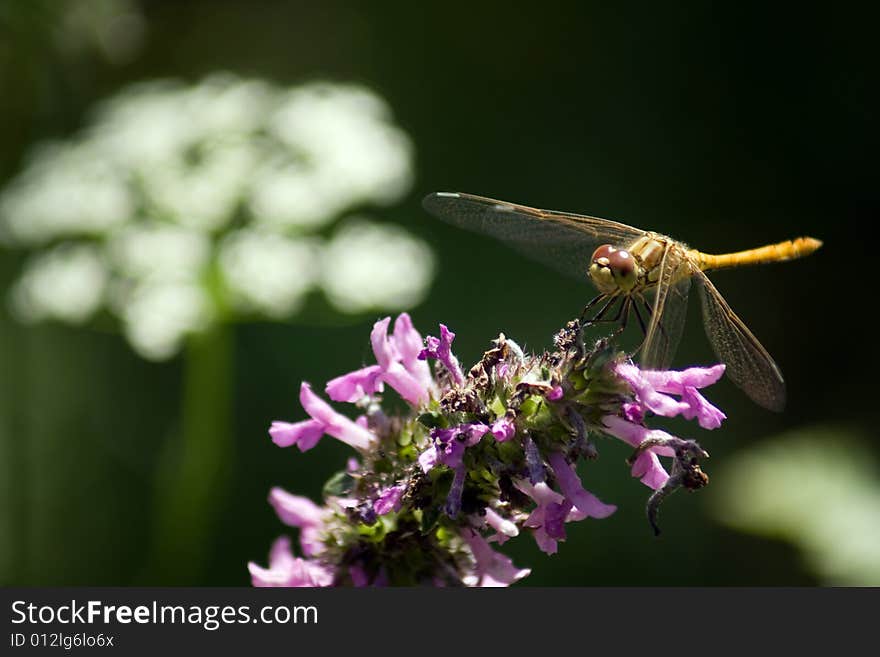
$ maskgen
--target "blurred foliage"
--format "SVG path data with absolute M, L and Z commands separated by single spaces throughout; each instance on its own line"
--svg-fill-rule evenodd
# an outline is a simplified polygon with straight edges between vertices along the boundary
M 865 230 L 879 214 L 873 32 L 878 18 L 848 5 L 684 4 L 570 2 L 514 9 L 507 3 L 360 3 L 344 0 L 321 3 L 160 0 L 128 4 L 142 18 L 141 43 L 126 59 L 107 58 L 94 48 L 70 52 L 53 37 L 62 3 L 1 0 L 0 79 L 0 176 L 12 178 L 32 142 L 70 134 L 85 124 L 88 107 L 132 82 L 171 77 L 195 81 L 218 68 L 287 85 L 331 78 L 364 83 L 385 97 L 416 146 L 416 188 L 404 204 L 384 215 L 431 242 L 438 255 L 438 281 L 429 299 L 412 313 L 417 328 L 428 333 L 441 321 L 455 329 L 460 360 L 473 361 L 500 330 L 531 349 L 547 345 L 553 331 L 579 312 L 590 291 L 490 241 L 432 221 L 418 206 L 424 192 L 454 188 L 550 208 L 594 214 L 669 233 L 711 253 L 807 234 L 825 240 L 824 249 L 805 261 L 717 274 L 715 283 L 780 364 L 789 385 L 789 407 L 777 416 L 755 407 L 729 383 L 720 382 L 711 397 L 730 417 L 723 427 L 704 439 L 709 477 L 736 453 L 782 432 L 819 423 L 862 428 L 865 449 L 877 456 L 874 410 L 860 401 L 876 390 L 873 324 L 860 318 L 873 260 Z M 175 429 L 181 380 L 180 363 L 151 364 L 137 359 L 115 335 L 50 326 L 21 328 L 3 310 L 0 325 L 0 582 L 24 584 L 129 584 L 136 580 L 150 536 L 149 509 L 159 444 Z M 204 570 L 192 584 L 246 584 L 246 560 L 260 559 L 279 528 L 265 497 L 273 484 L 317 498 L 324 480 L 345 463 L 346 449 L 330 443 L 305 455 L 273 447 L 265 432 L 270 419 L 300 419 L 295 393 L 302 379 L 318 384 L 367 360 L 370 316 L 353 326 L 246 324 L 235 333 L 233 429 L 236 458 L 226 497 L 217 500 L 222 538 L 202 555 Z M 709 494 L 676 495 L 663 507 L 663 536 L 655 541 L 644 518 L 644 486 L 620 477 L 627 449 L 602 442 L 600 460 L 582 474 L 585 486 L 620 509 L 612 518 L 575 528 L 554 558 L 546 558 L 525 541 L 510 544 L 515 564 L 534 568 L 527 584 L 810 584 L 828 580 L 790 544 L 737 532 L 720 524 Z M 693 306 L 678 364 L 711 363 L 712 357 Z M 17 254 L 0 254 L 0 287 L 7 289 L 21 263 Z
M 820 577 L 822 582 L 831 585 L 880 585 L 880 466 L 865 437 L 841 427 L 810 427 L 773 437 L 730 458 L 723 466 L 713 491 L 718 517 L 726 524 L 740 530 L 793 544 L 802 552 L 806 567 Z

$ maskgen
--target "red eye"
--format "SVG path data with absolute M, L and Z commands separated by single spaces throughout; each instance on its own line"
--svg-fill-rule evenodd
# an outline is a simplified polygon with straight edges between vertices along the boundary
M 594 252 L 592 256 L 591 263 L 606 264 L 608 263 L 598 263 L 599 260 L 604 258 L 610 264 L 612 254 L 616 252 L 616 250 L 611 244 L 605 244 L 598 247 Z
M 627 250 L 616 250 L 611 252 L 608 257 L 610 266 L 613 272 L 619 276 L 627 276 L 633 273 L 635 269 L 635 264 L 634 260 Z

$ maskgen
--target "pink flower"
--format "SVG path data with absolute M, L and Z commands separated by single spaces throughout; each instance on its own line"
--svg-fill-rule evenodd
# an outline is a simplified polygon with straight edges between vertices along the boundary
M 422 349 L 418 355 L 418 359 L 425 360 L 430 357 L 441 361 L 449 372 L 455 384 L 460 386 L 463 385 L 465 379 L 458 360 L 451 351 L 451 345 L 455 337 L 455 333 L 449 331 L 446 325 L 440 324 L 441 337 L 439 339 L 430 335 L 425 340 L 426 348 Z
M 510 538 L 517 536 L 519 534 L 519 530 L 515 523 L 503 517 L 490 507 L 486 507 L 485 512 L 485 523 L 490 527 L 495 530 L 496 534 L 489 540 L 496 540 L 500 546 Z
M 655 446 L 640 453 L 633 464 L 631 470 L 632 476 L 639 478 L 646 485 L 656 490 L 662 487 L 670 477 L 659 461 L 658 455 L 669 456 L 674 456 L 675 452 L 671 447 Z M 640 446 L 645 440 L 655 438 L 673 438 L 670 434 L 658 429 L 652 429 L 636 424 L 618 416 L 608 416 L 601 418 L 608 433 L 634 447 Z
M 495 439 L 499 442 L 504 442 L 514 437 L 516 430 L 515 425 L 513 420 L 505 415 L 497 420 L 491 425 L 490 430 Z
M 461 466 L 461 460 L 467 447 L 477 444 L 490 429 L 487 425 L 480 423 L 465 423 L 449 428 L 439 428 L 431 430 L 431 436 L 434 440 L 436 461 L 451 468 L 457 468 Z
M 320 538 L 324 523 L 324 510 L 307 498 L 291 494 L 279 487 L 273 487 L 270 492 L 269 501 L 284 524 L 300 528 L 300 543 L 303 553 L 307 556 L 314 556 L 324 551 L 324 545 Z
M 269 433 L 274 443 L 281 447 L 298 446 L 300 451 L 304 452 L 314 447 L 324 434 L 324 426 L 319 422 L 311 419 L 295 423 L 291 423 L 280 421 L 273 421 L 270 427 Z
M 548 401 L 557 401 L 564 396 L 564 391 L 562 387 L 558 385 L 551 388 L 551 389 L 545 396 Z
M 432 469 L 436 464 L 438 460 L 438 454 L 435 446 L 432 445 L 422 452 L 418 458 L 418 462 L 423 472 L 426 473 Z
M 375 436 L 360 423 L 354 421 L 340 414 L 315 394 L 308 383 L 302 382 L 300 393 L 300 402 L 312 419 L 293 424 L 281 422 L 273 422 L 269 432 L 274 442 L 280 446 L 297 445 L 303 452 L 315 446 L 322 435 L 326 434 L 336 438 L 356 449 L 368 450 L 376 440 Z
M 390 316 L 375 323 L 371 335 L 371 343 L 377 363 L 335 378 L 328 382 L 325 391 L 333 401 L 356 402 L 365 397 L 382 391 L 385 382 L 413 406 L 420 406 L 428 401 L 433 384 L 429 366 L 418 358 L 422 345 L 422 336 L 414 329 L 410 317 L 403 312 L 395 321 L 393 335 L 388 335 Z
M 331 569 L 315 561 L 294 557 L 290 548 L 290 539 L 286 537 L 281 537 L 274 542 L 269 555 L 269 569 L 263 568 L 253 562 L 248 562 L 248 569 L 251 575 L 253 587 L 324 587 L 332 585 L 335 576 Z
M 577 511 L 577 520 L 588 517 L 601 518 L 608 517 L 616 511 L 616 506 L 603 503 L 594 495 L 584 489 L 580 480 L 572 465 L 567 462 L 564 455 L 558 452 L 553 452 L 548 456 L 548 461 L 555 474 L 561 490 L 565 497 Z
M 401 500 L 406 489 L 404 485 L 394 485 L 383 490 L 373 504 L 373 510 L 378 515 L 385 515 L 400 508 Z
M 622 406 L 623 417 L 632 423 L 642 424 L 644 420 L 644 410 L 640 404 L 631 402 L 625 402 Z
M 476 562 L 476 573 L 465 582 L 470 586 L 493 587 L 506 587 L 530 574 L 531 569 L 517 569 L 510 558 L 493 550 L 485 539 L 478 533 L 469 529 L 462 530 L 462 536 L 469 546 Z
M 523 525 L 532 529 L 533 536 L 539 548 L 547 554 L 555 554 L 558 549 L 557 540 L 565 540 L 564 522 L 569 516 L 571 504 L 567 504 L 563 495 L 553 490 L 544 482 L 533 485 L 525 480 L 515 480 L 515 486 L 534 500 L 537 505 L 526 520 Z
M 660 371 L 642 370 L 630 363 L 620 363 L 615 366 L 615 372 L 630 385 L 642 409 L 667 417 L 681 415 L 689 420 L 696 418 L 700 426 L 705 429 L 714 429 L 719 427 L 726 416 L 722 411 L 710 403 L 698 392 L 698 388 L 702 388 L 717 382 L 723 374 L 726 365 L 720 364 L 708 368 L 696 367 L 678 371 Z M 672 395 L 679 395 L 681 400 L 676 400 Z
M 382 375 L 382 368 L 378 365 L 371 365 L 330 380 L 325 387 L 325 392 L 334 401 L 341 401 L 353 403 L 383 390 Z

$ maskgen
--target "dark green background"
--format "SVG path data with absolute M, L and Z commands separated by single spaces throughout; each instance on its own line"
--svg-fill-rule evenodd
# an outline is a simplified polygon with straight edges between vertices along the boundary
M 421 210 L 418 199 L 431 190 L 462 190 L 549 208 L 594 214 L 665 232 L 711 253 L 739 249 L 804 234 L 822 238 L 826 246 L 810 259 L 778 266 L 718 273 L 712 279 L 777 360 L 789 383 L 789 408 L 779 416 L 758 408 L 725 380 L 708 393 L 730 418 L 723 428 L 709 435 L 692 425 L 664 423 L 710 450 L 709 474 L 731 453 L 779 432 L 821 422 L 862 426 L 875 437 L 876 363 L 875 337 L 876 277 L 868 268 L 878 206 L 875 88 L 877 19 L 838 3 L 783 5 L 736 3 L 602 3 L 354 2 L 141 2 L 148 29 L 142 50 L 126 64 L 112 64 L 87 49 L 71 55 L 52 40 L 56 3 L 0 0 L 0 182 L 16 172 L 32 142 L 68 135 L 85 122 L 89 106 L 134 81 L 167 76 L 194 81 L 220 68 L 289 85 L 315 79 L 364 82 L 386 98 L 417 148 L 417 182 L 406 202 L 381 214 L 429 240 L 439 256 L 440 270 L 430 298 L 411 313 L 423 333 L 444 322 L 456 331 L 458 356 L 471 363 L 500 330 L 532 349 L 548 347 L 553 331 L 578 312 L 591 291 L 490 241 L 436 222 Z M 181 363 L 156 364 L 139 360 L 118 335 L 53 326 L 25 328 L 14 323 L 3 308 L 0 320 L 0 524 L 0 583 L 126 585 L 140 581 L 149 541 L 151 492 L 159 447 L 177 426 Z M 370 360 L 368 333 L 375 316 L 364 316 L 340 326 L 257 324 L 236 327 L 234 408 L 237 460 L 227 492 L 216 497 L 221 523 L 192 584 L 246 584 L 246 560 L 264 561 L 271 540 L 284 530 L 265 500 L 272 484 L 317 498 L 323 480 L 345 461 L 346 448 L 328 439 L 308 454 L 274 448 L 265 432 L 271 419 L 302 419 L 296 396 L 300 380 L 321 382 Z M 506 545 L 518 565 L 534 568 L 527 584 L 813 584 L 792 547 L 726 531 L 710 514 L 705 495 L 677 495 L 663 508 L 664 537 L 653 540 L 642 511 L 647 489 L 628 476 L 623 446 L 602 443 L 600 461 L 584 471 L 585 485 L 620 508 L 610 519 L 577 523 L 557 556 L 547 559 L 527 536 Z M 712 361 L 694 305 L 679 364 Z M 20 253 L 1 253 L 0 282 L 5 289 L 21 263 Z

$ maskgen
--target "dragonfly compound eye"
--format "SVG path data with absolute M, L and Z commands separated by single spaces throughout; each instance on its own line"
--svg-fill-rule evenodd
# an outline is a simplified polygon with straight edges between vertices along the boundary
M 597 264 L 604 267 L 610 266 L 610 257 L 616 250 L 611 244 L 605 244 L 598 247 L 594 252 L 591 259 L 591 264 Z
M 598 247 L 593 254 L 589 271 L 590 277 L 599 290 L 604 293 L 612 293 L 619 290 L 628 291 L 632 289 L 637 281 L 636 263 L 628 251 L 616 248 L 607 244 Z
M 611 273 L 621 289 L 628 291 L 632 289 L 637 280 L 636 264 L 631 254 L 625 250 L 614 250 L 608 257 Z
M 618 285 L 612 272 L 611 265 L 611 257 L 617 251 L 614 247 L 608 244 L 597 247 L 593 254 L 588 272 L 591 279 L 599 291 L 604 294 L 609 294 L 617 291 Z

